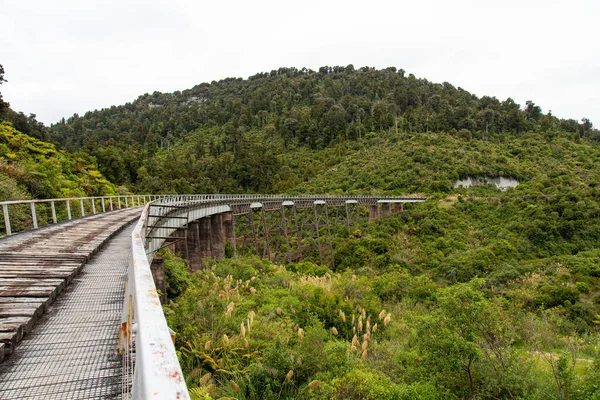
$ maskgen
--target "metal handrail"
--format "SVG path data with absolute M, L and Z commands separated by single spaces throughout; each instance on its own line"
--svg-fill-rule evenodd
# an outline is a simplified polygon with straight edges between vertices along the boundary
M 356 199 L 378 197 L 387 198 L 383 196 L 347 195 L 295 195 L 277 194 L 263 195 L 257 194 L 253 195 L 243 194 L 195 194 L 173 195 L 133 195 L 103 196 L 45 199 L 20 200 L 4 201 L 0 202 L 3 216 L 6 237 L 12 235 L 13 231 L 11 224 L 10 211 L 9 206 L 24 205 L 29 205 L 32 223 L 31 228 L 35 229 L 39 228 L 39 222 L 37 204 L 50 203 L 53 224 L 66 220 L 76 218 L 71 208 L 71 201 L 79 201 L 79 217 L 86 216 L 85 202 L 89 201 L 92 209 L 90 214 L 96 214 L 100 212 L 96 207 L 96 202 L 99 201 L 103 212 L 121 209 L 124 202 L 125 209 L 131 206 L 140 206 L 151 201 L 169 199 L 175 201 L 184 202 L 208 200 L 227 200 L 297 198 L 309 199 L 314 198 L 326 199 L 331 198 L 341 198 Z M 60 219 L 56 209 L 56 205 L 64 202 L 66 206 L 66 218 Z M 421 196 L 414 196 L 400 197 L 394 196 L 393 199 L 416 199 L 421 200 L 426 198 Z
M 32 229 L 39 228 L 38 205 L 43 204 L 49 204 L 51 209 L 52 221 L 47 224 L 55 224 L 67 220 L 76 219 L 75 212 L 71 207 L 71 202 L 79 202 L 79 217 L 86 216 L 86 203 L 92 206 L 90 214 L 97 214 L 101 212 L 113 211 L 117 209 L 134 207 L 143 205 L 150 201 L 163 197 L 165 195 L 119 195 L 117 196 L 99 196 L 45 199 L 19 200 L 4 201 L 0 202 L 4 221 L 5 235 L 9 236 L 15 233 L 11 224 L 10 211 L 10 206 L 29 205 Z M 65 202 L 66 216 L 61 219 L 56 209 L 56 205 Z M 97 201 L 100 201 L 101 211 L 96 208 Z
M 148 211 L 151 204 L 146 204 L 140 218 L 131 235 L 131 256 L 127 276 L 118 351 L 126 358 L 135 345 L 135 369 L 133 375 L 132 389 L 133 399 L 190 399 L 178 360 L 170 332 L 165 318 L 154 282 L 145 248 L 145 235 Z

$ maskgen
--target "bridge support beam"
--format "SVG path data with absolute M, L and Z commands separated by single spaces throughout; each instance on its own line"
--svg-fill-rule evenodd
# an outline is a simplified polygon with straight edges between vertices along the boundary
M 197 221 L 193 221 L 188 223 L 187 241 L 188 255 L 187 259 L 189 262 L 191 272 L 192 271 L 196 271 L 202 269 L 202 253 L 200 243 L 200 223 Z
M 203 261 L 211 257 L 211 217 L 206 217 L 198 220 L 199 224 L 199 246 L 200 256 Z
M 394 205 L 393 212 L 395 215 L 400 214 L 403 210 L 404 203 L 395 203 Z
M 225 239 L 225 243 L 229 243 L 233 248 L 235 254 L 237 250 L 236 241 L 234 222 L 234 220 L 232 212 L 226 212 L 222 214 L 222 223 L 224 231 Z
M 330 225 L 329 220 L 328 207 L 326 201 L 315 201 L 313 206 L 314 216 L 314 223 L 315 241 L 319 254 L 321 265 L 329 265 L 329 267 L 333 269 L 335 268 Z M 321 235 L 323 232 L 323 238 Z
M 371 205 L 369 209 L 369 215 L 368 222 L 372 222 L 378 220 L 379 218 L 379 211 L 378 206 L 376 203 L 375 205 Z
M 211 256 L 217 260 L 223 260 L 225 257 L 225 236 L 223 226 L 223 221 L 222 214 L 213 214 L 210 218 L 210 228 L 211 232 L 210 236 L 211 244 Z
M 381 216 L 385 217 L 390 216 L 391 216 L 392 212 L 391 205 L 390 203 L 382 203 L 381 206 Z
M 356 202 L 348 203 L 348 201 L 345 205 L 346 222 L 346 226 L 349 234 L 351 233 L 354 226 L 360 224 L 360 212 L 358 204 Z
M 187 259 L 188 257 L 187 229 L 183 228 L 177 230 L 170 235 L 177 240 L 172 243 L 171 248 L 172 252 L 181 257 Z

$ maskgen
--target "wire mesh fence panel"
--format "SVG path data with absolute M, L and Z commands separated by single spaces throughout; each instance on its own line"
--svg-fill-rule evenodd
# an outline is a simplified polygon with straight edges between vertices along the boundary
M 48 203 L 31 203 L 35 205 L 35 213 L 37 220 L 37 224 L 39 228 L 49 225 L 53 224 L 51 205 Z
M 83 199 L 83 204 L 85 211 L 85 215 L 89 215 L 94 214 L 94 210 L 93 203 L 92 199 L 85 199 L 84 201 Z
M 10 229 L 13 233 L 15 233 L 31 229 L 33 228 L 33 219 L 31 214 L 31 210 L 29 204 L 23 203 L 18 204 L 11 204 L 7 205 L 7 209 L 9 217 Z
M 65 201 L 57 201 L 55 202 L 54 203 L 54 210 L 55 208 L 57 222 L 61 222 L 69 219 L 68 217 L 67 206 L 67 202 Z

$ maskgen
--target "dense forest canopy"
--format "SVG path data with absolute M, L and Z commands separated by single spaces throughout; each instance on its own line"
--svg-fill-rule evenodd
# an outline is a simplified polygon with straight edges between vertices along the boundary
M 527 132 L 561 132 L 571 138 L 583 138 L 598 142 L 600 136 L 588 120 L 561 120 L 529 100 L 523 109 L 510 98 L 503 101 L 488 96 L 478 97 L 449 83 L 433 83 L 392 67 L 381 70 L 365 67 L 357 69 L 350 65 L 344 67 L 322 67 L 317 70 L 285 68 L 257 74 L 246 79 L 232 78 L 201 84 L 182 92 L 145 94 L 131 103 L 64 119 L 50 128 L 48 139 L 70 150 L 85 150 L 97 158 L 101 170 L 112 182 L 130 185 L 138 191 L 167 192 L 236 192 L 240 191 L 267 192 L 292 189 L 296 182 L 276 183 L 292 165 L 290 159 L 303 152 L 351 146 L 369 136 L 385 133 L 417 133 L 442 132 L 467 140 L 503 140 L 507 137 L 520 138 Z

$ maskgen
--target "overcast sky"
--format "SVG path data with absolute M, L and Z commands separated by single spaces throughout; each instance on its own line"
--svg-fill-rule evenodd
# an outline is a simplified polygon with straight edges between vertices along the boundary
M 244 77 L 285 66 L 305 67 L 315 69 L 324 65 L 373 66 L 379 68 L 393 66 L 435 82 L 447 81 L 479 96 L 490 95 L 503 100 L 510 96 L 522 106 L 529 99 L 560 118 L 589 119 L 600 128 L 600 1 L 512 0 L 493 1 L 444 0 L 292 1 L 113 0 L 0 0 L 0 64 L 4 65 L 6 82 L 0 90 L 14 110 L 35 114 L 47 125 L 61 118 L 132 101 L 142 94 L 188 89 L 197 84 L 230 77 Z

